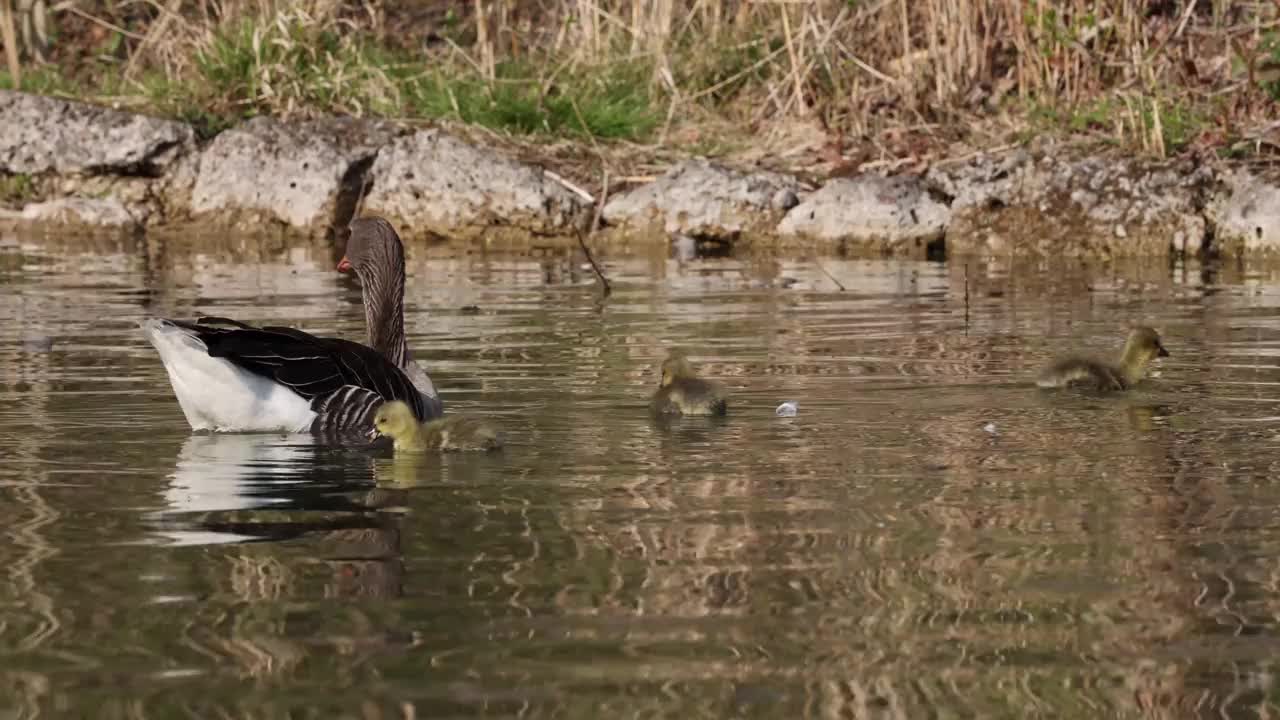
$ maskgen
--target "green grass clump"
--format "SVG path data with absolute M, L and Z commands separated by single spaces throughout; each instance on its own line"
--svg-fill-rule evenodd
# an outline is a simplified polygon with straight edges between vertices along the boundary
M 1212 125 L 1212 117 L 1202 108 L 1197 108 L 1170 98 L 1163 99 L 1139 96 L 1126 100 L 1113 97 L 1104 97 L 1076 106 L 1064 107 L 1046 102 L 1033 102 L 1026 109 L 1031 134 L 1067 131 L 1078 134 L 1091 134 L 1103 141 L 1118 144 L 1127 142 L 1141 144 L 1142 140 L 1136 136 L 1139 131 L 1149 140 L 1153 136 L 1155 128 L 1155 112 L 1158 107 L 1161 136 L 1166 152 L 1175 152 L 1184 148 Z
M 35 197 L 35 185 L 31 176 L 26 174 L 20 174 L 6 175 L 0 174 L 0 203 L 23 203 Z
M 495 65 L 493 78 L 486 77 L 472 64 L 453 62 L 442 64 L 405 52 L 390 49 L 352 34 L 340 35 L 328 27 L 311 23 L 305 15 L 295 13 L 268 24 L 245 22 L 220 30 L 198 48 L 184 77 L 172 79 L 160 75 L 141 78 L 136 85 L 154 108 L 193 124 L 201 136 L 211 136 L 243 119 L 261 114 L 342 114 L 405 118 L 450 118 L 512 133 L 639 140 L 647 136 L 658 123 L 651 92 L 651 68 L 640 64 L 619 63 L 562 74 L 549 80 L 544 75 L 555 63 L 505 62 Z
M 1185 104 L 1174 102 L 1160 107 L 1160 117 L 1164 143 L 1168 151 L 1175 152 L 1184 148 L 1212 125 L 1211 119 L 1197 109 Z M 1151 122 L 1149 116 L 1146 121 Z
M 78 84 L 63 76 L 57 67 L 33 67 L 22 70 L 20 86 L 15 84 L 11 75 L 7 70 L 0 70 L 0 89 L 9 90 L 16 90 L 36 94 L 54 96 L 77 96 L 81 90 Z
M 427 60 L 342 38 L 330 32 L 279 24 L 266 27 L 245 23 L 213 36 L 196 54 L 184 74 L 172 77 L 156 70 L 144 70 L 127 82 L 121 80 L 118 66 L 102 66 L 73 80 L 51 68 L 24 73 L 21 89 L 35 93 L 84 98 L 135 97 L 130 106 L 189 122 L 201 138 L 209 138 L 247 118 L 262 114 L 348 115 L 430 119 L 447 118 L 518 134 L 640 140 L 650 135 L 661 118 L 651 82 L 652 66 L 624 62 L 563 73 L 549 80 L 543 74 L 551 63 L 499 62 L 490 80 L 472 65 L 458 63 L 430 66 Z M 13 88 L 8 76 L 0 72 L 0 87 Z
M 209 108 L 216 116 L 250 116 L 266 112 L 312 110 L 358 114 L 392 114 L 400 107 L 399 90 L 384 68 L 385 59 L 353 36 L 341 36 L 332 30 L 309 23 L 303 15 L 281 17 L 277 22 L 266 24 L 245 21 L 217 33 L 195 53 L 192 75 L 184 84 L 194 104 Z
M 1075 132 L 1106 129 L 1114 126 L 1115 103 L 1107 97 L 1071 110 L 1067 125 Z
M 539 77 L 534 66 L 520 63 L 502 63 L 495 68 L 495 77 L 491 82 L 475 74 L 450 74 L 435 72 L 406 84 L 407 103 L 414 115 L 437 118 L 451 118 L 496 129 L 525 134 L 588 136 L 605 139 L 637 139 L 648 135 L 657 124 L 658 116 L 654 111 L 647 80 L 641 68 L 623 65 L 561 78 L 548 83 Z

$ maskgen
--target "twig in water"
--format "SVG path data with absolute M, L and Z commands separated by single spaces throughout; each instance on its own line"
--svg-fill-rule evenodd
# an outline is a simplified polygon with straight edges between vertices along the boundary
M 970 318 L 970 300 L 969 277 L 969 262 L 966 260 L 964 267 L 964 308 L 965 328 L 966 336 L 969 332 Z
M 609 172 L 606 159 L 602 150 L 595 140 L 594 135 L 588 126 L 575 101 L 571 100 L 571 106 L 583 132 L 587 137 L 600 161 L 602 170 L 602 185 L 600 193 L 595 205 L 592 219 L 585 233 L 575 225 L 580 246 L 602 286 L 602 297 L 607 298 L 611 293 L 611 285 L 594 258 L 586 242 L 587 235 L 594 235 L 599 226 L 603 209 L 608 199 L 609 181 Z
M 814 262 L 821 272 L 837 286 L 841 292 L 847 291 L 846 290 L 845 286 L 836 279 L 822 264 L 816 256 L 814 258 Z
M 588 234 L 594 234 L 598 229 L 603 209 L 608 197 L 608 171 L 606 168 L 603 172 L 602 187 L 599 199 L 594 210 L 592 219 L 585 234 L 580 227 L 575 226 L 579 244 L 590 265 L 602 285 L 602 296 L 606 298 L 611 295 L 611 284 L 594 258 L 587 244 L 586 239 Z
M 611 284 L 595 260 L 586 242 L 586 235 L 581 228 L 576 228 L 577 237 L 581 248 L 595 274 L 601 283 L 603 297 L 609 297 L 611 293 Z

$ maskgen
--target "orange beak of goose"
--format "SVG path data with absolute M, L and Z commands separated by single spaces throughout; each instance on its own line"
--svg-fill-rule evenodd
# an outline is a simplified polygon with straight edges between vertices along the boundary
M 344 255 L 337 265 L 337 271 L 345 273 L 352 271 L 352 265 L 348 258 Z

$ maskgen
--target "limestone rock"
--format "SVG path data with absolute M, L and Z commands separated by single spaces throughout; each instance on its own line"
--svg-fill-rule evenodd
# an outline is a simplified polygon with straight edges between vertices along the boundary
M 364 202 L 364 213 L 385 216 L 407 238 L 434 236 L 468 239 L 505 235 L 524 237 L 571 234 L 575 223 L 584 223 L 590 206 L 539 169 L 473 146 L 438 130 L 428 129 L 395 140 L 379 153 L 372 170 L 372 188 Z
M 70 225 L 79 227 L 102 228 L 115 228 L 133 226 L 138 224 L 137 220 L 131 215 L 122 202 L 114 198 L 97 198 L 68 197 L 28 204 L 19 212 L 3 211 L 3 218 L 38 225 Z
M 1198 206 L 1212 174 L 1185 161 L 1162 163 L 1099 156 L 1071 159 L 1021 150 L 1006 154 L 981 156 L 967 163 L 931 168 L 926 180 L 938 193 L 951 197 L 951 222 L 947 232 L 947 252 L 1117 257 L 1142 255 L 1165 256 L 1171 251 L 1194 254 L 1202 250 L 1206 227 Z
M 911 177 L 889 177 L 867 174 L 856 177 L 833 179 L 798 205 L 789 211 L 777 228 L 780 235 L 854 244 L 865 248 L 897 253 L 923 253 L 930 243 L 943 237 L 950 217 L 949 208 L 929 195 L 921 181 Z
M 732 239 L 743 232 L 768 229 L 781 215 L 799 203 L 799 196 L 803 189 L 795 178 L 772 172 L 743 173 L 697 157 L 676 165 L 655 181 L 609 199 L 601 215 L 608 224 L 631 228 L 660 228 L 667 233 L 681 233 L 696 237 L 725 240 Z
M 153 187 L 155 200 L 159 210 L 152 219 L 164 222 L 179 221 L 190 218 L 192 214 L 192 196 L 199 170 L 201 156 L 197 153 L 190 153 L 176 160 L 167 170 L 163 176 L 155 180 Z
M 1259 176 L 1241 168 L 1222 176 L 1222 188 L 1207 205 L 1206 213 L 1213 227 L 1216 246 L 1225 254 L 1280 254 L 1280 173 Z
M 259 117 L 219 134 L 200 156 L 191 193 L 189 211 L 193 219 L 236 224 L 248 224 L 264 220 L 277 221 L 294 228 L 314 232 L 328 230 L 336 221 L 345 224 L 358 198 L 368 170 L 378 150 L 396 134 L 391 125 L 344 118 L 287 124 L 269 117 Z M 181 204 L 181 195 L 175 196 L 175 207 Z
M 182 123 L 122 112 L 88 104 L 10 91 L 0 91 L 0 171 L 11 174 L 74 173 L 111 173 L 125 175 L 156 175 L 194 147 L 194 133 L 190 127 Z

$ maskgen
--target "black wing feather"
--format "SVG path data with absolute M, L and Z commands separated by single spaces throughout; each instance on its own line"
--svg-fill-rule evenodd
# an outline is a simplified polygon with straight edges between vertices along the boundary
M 255 328 L 242 322 L 219 316 L 203 316 L 197 319 L 196 323 L 202 325 L 228 325 L 238 328 L 251 330 Z M 176 324 L 182 324 L 175 321 Z
M 399 400 L 406 402 L 420 420 L 427 420 L 435 415 L 420 392 L 400 369 L 375 350 L 361 344 L 341 339 L 318 337 L 294 328 L 274 327 L 257 328 L 224 318 L 202 317 L 196 323 L 172 322 L 196 335 L 206 346 L 211 357 L 223 358 L 249 371 L 287 386 L 310 402 L 318 416 L 312 429 L 329 432 L 371 428 L 373 412 L 382 401 Z

